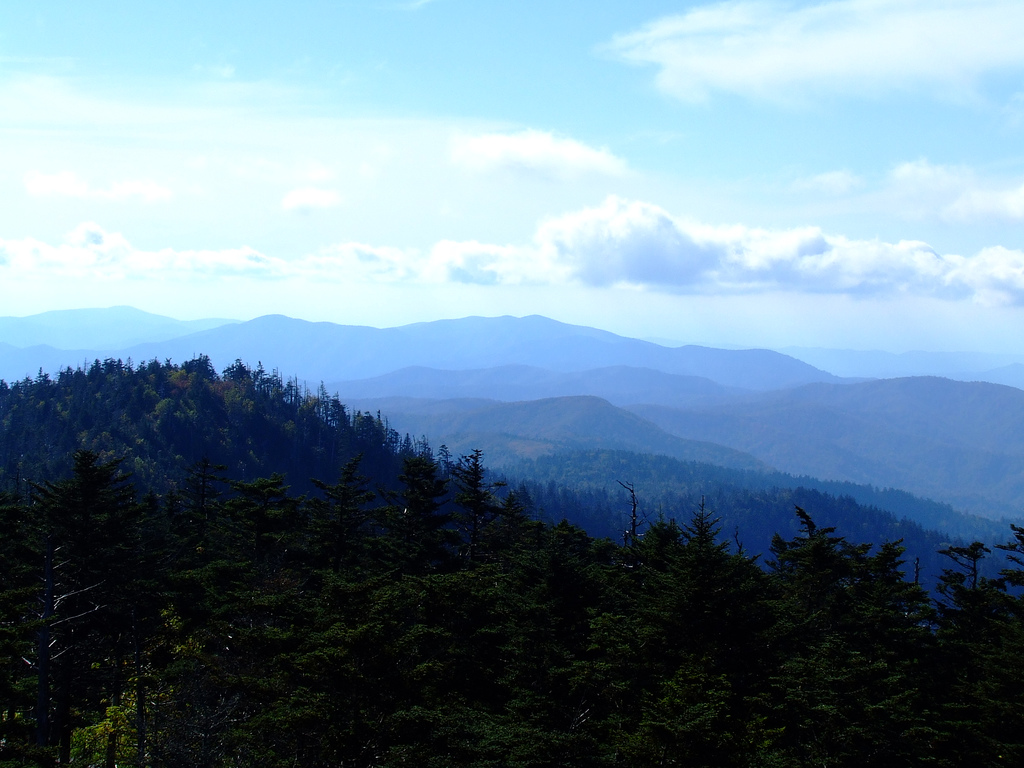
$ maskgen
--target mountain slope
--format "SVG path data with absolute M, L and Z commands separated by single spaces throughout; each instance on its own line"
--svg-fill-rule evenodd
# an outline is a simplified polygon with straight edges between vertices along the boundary
M 529 366 L 511 365 L 485 369 L 454 371 L 420 367 L 405 368 L 379 377 L 328 384 L 328 390 L 339 394 L 343 399 L 400 396 L 438 399 L 459 398 L 485 398 L 506 401 L 518 401 L 584 395 L 599 397 L 619 406 L 637 403 L 652 403 L 677 407 L 690 407 L 731 401 L 746 396 L 750 391 L 723 386 L 703 377 L 675 375 L 649 369 L 618 366 L 566 373 Z
M 682 459 L 750 469 L 763 468 L 761 463 L 742 453 L 698 440 L 684 440 L 669 434 L 642 418 L 596 397 L 578 396 L 509 403 L 482 403 L 478 401 L 437 401 L 401 399 L 350 401 L 351 407 L 372 411 L 385 409 L 391 426 L 401 432 L 426 436 L 435 446 L 443 442 L 455 453 L 464 453 L 478 447 L 484 451 L 490 464 L 499 465 L 525 457 L 536 457 L 567 449 L 615 449 L 662 454 Z
M 166 340 L 237 322 L 232 320 L 210 319 L 183 321 L 146 312 L 127 306 L 118 306 L 105 309 L 57 310 L 26 317 L 0 317 L 0 342 L 20 348 L 43 346 L 66 350 L 91 349 L 98 350 L 121 349 L 142 343 Z
M 1024 389 L 1024 364 L 1020 363 L 1012 363 L 1008 365 L 984 371 L 973 377 L 977 380 L 1006 385 L 1020 389 Z
M 685 521 L 702 503 L 720 519 L 723 532 L 735 533 L 749 552 L 767 553 L 775 533 L 786 537 L 798 534 L 799 518 L 794 514 L 794 504 L 808 511 L 819 525 L 834 526 L 852 540 L 874 542 L 903 540 L 910 561 L 920 556 L 923 579 L 931 582 L 950 562 L 937 551 L 950 543 L 949 528 L 927 525 L 916 516 L 894 514 L 890 508 L 856 499 L 857 491 L 871 495 L 871 488 L 851 488 L 855 493 L 837 493 L 780 473 L 767 473 L 729 469 L 662 456 L 633 454 L 621 451 L 569 451 L 513 463 L 503 469 L 512 485 L 524 482 L 542 514 L 555 521 L 566 515 L 587 521 L 588 529 L 621 541 L 631 504 L 619 481 L 630 483 L 636 491 L 641 519 L 652 521 L 662 517 Z M 1010 530 L 1008 525 L 957 513 L 921 499 L 903 499 L 903 505 L 935 520 L 940 516 L 967 540 L 982 540 L 990 545 L 1004 543 Z M 995 560 L 984 564 L 987 574 L 996 576 Z
M 399 447 L 411 449 L 377 417 L 349 413 L 337 399 L 309 392 L 271 376 L 238 365 L 220 377 L 203 358 L 178 365 L 154 361 L 134 368 L 111 360 L 57 376 L 0 385 L 0 490 L 26 492 L 26 481 L 37 483 L 55 480 L 71 471 L 74 450 L 88 449 L 106 460 L 122 458 L 140 489 L 162 493 L 179 491 L 190 466 L 204 459 L 225 466 L 224 474 L 237 481 L 282 472 L 297 492 L 312 490 L 311 477 L 332 481 L 345 461 L 361 453 L 366 473 L 397 477 L 400 467 Z
M 630 409 L 679 437 L 707 440 L 749 453 L 785 472 L 898 488 L 949 503 L 964 510 L 991 517 L 1018 516 L 1024 505 L 1024 391 L 998 385 L 924 377 L 886 380 L 839 386 L 820 384 L 765 395 L 725 407 L 684 410 L 639 405 Z
M 1024 356 L 1017 354 L 1004 354 L 977 352 L 936 352 L 914 351 L 899 353 L 879 351 L 849 350 L 797 347 L 783 347 L 779 351 L 839 376 L 869 378 L 897 378 L 921 376 L 939 376 L 961 380 L 978 380 L 1002 383 L 986 377 L 986 372 L 1001 367 L 1024 362 Z

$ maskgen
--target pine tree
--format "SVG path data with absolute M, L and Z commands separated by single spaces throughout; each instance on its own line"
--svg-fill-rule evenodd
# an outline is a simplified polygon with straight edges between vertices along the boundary
M 452 479 L 457 491 L 454 498 L 457 509 L 455 520 L 463 536 L 464 557 L 471 563 L 485 559 L 491 554 L 487 542 L 492 524 L 500 516 L 502 508 L 494 492 L 505 483 L 488 481 L 481 450 L 477 449 L 461 458 L 452 469 Z
M 451 514 L 444 510 L 444 502 L 448 494 L 448 481 L 440 476 L 438 465 L 428 456 L 420 454 L 408 457 L 404 460 L 402 473 L 398 478 L 402 490 L 389 495 L 389 507 L 386 513 L 386 525 L 389 531 L 388 542 L 396 550 L 394 556 L 402 572 L 420 574 L 448 567 L 458 539 L 457 533 L 450 528 Z
M 830 528 L 819 528 L 805 511 L 797 507 L 803 533 L 788 542 L 777 536 L 773 544 L 773 580 L 780 586 L 780 664 L 776 671 L 772 721 L 782 728 L 779 746 L 788 758 L 817 765 L 908 765 L 920 760 L 929 738 L 922 678 L 927 666 L 929 608 L 924 590 L 904 578 L 899 543 L 885 544 L 872 556 L 870 545 L 849 543 Z
M 27 765 L 35 758 L 44 758 L 45 754 L 32 750 L 33 734 L 31 730 L 34 699 L 33 678 L 24 660 L 33 658 L 33 637 L 41 628 L 34 610 L 37 596 L 36 575 L 30 564 L 39 562 L 39 551 L 33 546 L 28 509 L 14 495 L 0 492 L 0 528 L 3 532 L 0 542 L 0 766 Z
M 1011 764 L 1024 755 L 1024 740 L 1019 729 L 1021 723 L 1019 689 L 1013 681 L 1022 679 L 1019 659 L 1022 643 L 1019 620 L 1015 619 L 1015 599 L 1006 593 L 1006 584 L 1018 581 L 1020 575 L 1011 569 L 998 579 L 981 575 L 981 563 L 992 551 L 982 543 L 973 542 L 966 546 L 951 546 L 940 551 L 954 563 L 940 576 L 936 638 L 939 644 L 938 662 L 935 671 L 935 697 L 939 703 L 935 726 L 935 754 L 939 765 L 948 766 L 968 764 Z M 1014 542 L 1006 546 L 1012 557 L 1016 549 Z
M 133 635 L 133 610 L 146 599 L 140 581 L 144 572 L 139 539 L 144 508 L 135 501 L 130 479 L 119 471 L 119 460 L 101 463 L 97 455 L 87 451 L 75 452 L 73 476 L 64 481 L 34 486 L 42 554 L 42 626 L 38 632 L 36 662 L 37 676 L 36 741 L 38 746 L 58 746 L 58 759 L 62 764 L 71 761 L 71 736 L 75 726 L 104 712 L 104 707 L 119 706 L 126 687 Z M 117 733 L 111 732 L 105 761 L 109 766 L 116 757 Z

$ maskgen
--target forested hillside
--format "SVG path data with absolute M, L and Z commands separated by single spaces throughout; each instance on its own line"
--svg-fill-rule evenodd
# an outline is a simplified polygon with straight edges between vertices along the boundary
M 643 418 L 594 396 L 551 398 L 521 402 L 502 402 L 471 400 L 472 407 L 462 407 L 464 400 L 437 401 L 406 398 L 377 398 L 354 401 L 364 408 L 386 410 L 395 423 L 414 434 L 443 435 L 443 442 L 461 452 L 483 447 L 496 464 L 506 464 L 522 458 L 580 449 L 616 449 L 658 454 L 740 468 L 765 468 L 764 464 L 748 454 L 697 439 L 682 439 L 670 434 Z
M 858 503 L 850 492 L 863 494 L 870 489 L 835 483 L 836 493 L 823 492 L 813 478 L 795 478 L 781 474 L 739 470 L 698 462 L 687 462 L 664 456 L 616 451 L 580 451 L 556 454 L 514 464 L 503 468 L 513 483 L 526 491 L 532 504 L 544 518 L 554 523 L 565 517 L 584 527 L 589 533 L 620 540 L 627 526 L 631 500 L 624 485 L 632 486 L 637 497 L 641 521 L 685 520 L 690 511 L 703 503 L 716 511 L 729 540 L 753 554 L 768 553 L 774 535 L 796 536 L 799 522 L 792 512 L 796 506 L 814 510 L 819 523 L 838 528 L 854 543 L 901 540 L 909 560 L 917 568 L 920 582 L 931 589 L 948 563 L 938 550 L 976 538 L 991 544 L 1001 542 L 1010 528 L 985 519 L 958 514 L 950 508 L 904 494 L 874 491 L 876 501 L 893 505 L 902 513 L 899 517 L 881 506 Z M 913 521 L 918 517 L 927 517 L 960 529 L 951 537 L 946 526 L 932 531 Z M 998 569 L 993 562 L 987 573 L 994 576 Z
M 279 374 L 237 362 L 218 374 L 204 355 L 179 365 L 151 361 L 137 366 L 117 360 L 95 361 L 87 369 L 64 369 L 54 378 L 44 374 L 10 384 L 0 382 L 0 486 L 16 492 L 28 481 L 44 481 L 66 476 L 71 468 L 71 456 L 76 449 L 89 449 L 105 460 L 123 457 L 138 487 L 161 494 L 180 488 L 189 467 L 203 458 L 225 466 L 229 478 L 243 480 L 274 473 L 285 474 L 296 490 L 310 490 L 310 477 L 331 477 L 348 458 L 361 453 L 367 471 L 382 478 L 398 476 L 401 456 L 416 451 L 410 439 L 404 441 L 377 416 L 348 412 L 340 401 L 323 390 L 311 392 L 294 380 L 284 380 Z
M 957 508 L 996 519 L 1019 516 L 1024 505 L 1024 390 L 989 383 L 952 381 L 934 376 L 866 382 L 842 386 L 819 384 L 766 394 L 754 400 L 685 411 L 646 405 L 630 409 L 670 433 L 683 438 L 707 440 L 754 456 L 767 464 L 792 473 L 898 488 L 952 504 Z
M 476 451 L 457 458 L 395 434 L 381 418 L 349 413 L 339 402 L 238 362 L 219 375 L 203 357 L 183 365 L 113 362 L 5 386 L 1 396 L 5 490 L 0 501 L 0 765 L 281 766 L 812 766 L 1018 764 L 1024 759 L 1024 716 L 1019 706 L 1024 628 L 1024 530 L 1006 530 L 1008 554 L 978 544 L 946 547 L 935 600 L 907 574 L 900 544 L 822 525 L 814 508 L 790 508 L 792 525 L 774 537 L 764 557 L 736 547 L 715 511 L 699 502 L 632 526 L 620 540 L 595 539 L 568 521 L 540 521 L 529 488 L 501 487 Z M 996 554 L 1004 573 L 989 579 L 978 568 Z
M 797 508 L 801 528 L 793 538 L 775 537 L 767 570 L 747 554 L 730 553 L 709 510 L 698 508 L 685 524 L 658 522 L 620 546 L 592 539 L 577 527 L 531 522 L 514 494 L 499 499 L 475 453 L 452 465 L 449 474 L 426 456 L 406 457 L 399 490 L 376 500 L 353 459 L 311 498 L 295 498 L 277 476 L 226 485 L 207 463 L 193 469 L 184 495 L 162 504 L 138 499 L 116 464 L 78 451 L 70 478 L 34 487 L 29 504 L 7 496 L 0 507 L 6 534 L 0 550 L 3 666 L 0 758 L 8 765 L 304 766 L 795 765 L 1019 764 L 1024 755 L 1019 695 L 1024 603 L 1005 589 L 1024 580 L 1018 564 L 997 581 L 976 576 L 980 546 L 953 548 L 937 604 L 901 573 L 898 545 L 856 546 Z M 1024 534 L 1018 529 L 1013 551 L 1024 552 Z

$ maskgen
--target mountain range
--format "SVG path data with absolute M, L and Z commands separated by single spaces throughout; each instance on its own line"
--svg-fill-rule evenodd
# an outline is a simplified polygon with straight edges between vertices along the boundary
M 890 378 L 921 376 L 938 376 L 964 381 L 982 381 L 1024 388 L 1024 355 L 1016 354 L 976 352 L 935 352 L 913 351 L 899 354 L 881 351 L 844 350 L 798 347 L 789 347 L 778 350 L 841 377 Z
M 211 320 L 183 322 L 124 308 L 47 313 L 29 318 L 0 318 L 0 376 L 8 380 L 89 364 L 93 359 L 186 360 L 205 354 L 220 371 L 237 359 L 314 386 L 321 383 L 353 408 L 381 412 L 395 428 L 462 452 L 481 447 L 496 465 L 572 450 L 601 449 L 655 454 L 753 471 L 775 470 L 819 480 L 907 490 L 969 512 L 994 518 L 1019 517 L 1024 494 L 1024 391 L 1007 386 L 921 376 L 875 380 L 841 376 L 772 350 L 725 350 L 693 345 L 671 347 L 539 317 L 473 317 L 381 329 L 265 316 L 246 322 Z M 1003 362 L 1008 372 L 1018 365 L 1011 357 L 976 356 L 975 365 Z M 848 374 L 864 369 L 837 367 Z
M 0 343 L 11 345 L 0 350 L 0 376 L 6 379 L 34 375 L 40 365 L 46 370 L 107 357 L 188 360 L 199 354 L 208 355 L 219 370 L 237 359 L 262 362 L 264 366 L 309 381 L 338 381 L 379 376 L 413 365 L 454 371 L 520 364 L 569 373 L 611 366 L 643 367 L 677 375 L 705 377 L 725 386 L 769 390 L 838 378 L 791 357 L 768 350 L 725 350 L 696 346 L 671 348 L 590 328 L 565 324 L 539 316 L 482 318 L 474 317 L 382 329 L 309 322 L 272 314 L 242 323 L 225 323 L 193 333 L 114 348 L 96 346 L 68 349 L 19 344 L 17 333 L 0 334 Z M 125 308 L 116 308 L 119 323 L 137 325 L 124 317 Z M 135 317 L 149 318 L 144 312 Z

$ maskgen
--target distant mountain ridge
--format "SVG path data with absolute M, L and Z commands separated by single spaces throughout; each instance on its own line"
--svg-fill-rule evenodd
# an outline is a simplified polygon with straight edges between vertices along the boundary
M 498 402 L 479 400 L 447 400 L 441 401 L 389 398 L 366 400 L 349 400 L 349 407 L 386 413 L 390 424 L 400 432 L 427 436 L 434 445 L 443 442 L 457 455 L 480 447 L 495 466 L 567 450 L 606 449 L 651 453 L 734 468 L 762 470 L 768 467 L 748 454 L 695 438 L 680 439 L 642 417 L 593 396 L 575 396 L 516 402 Z
M 0 377 L 10 380 L 33 375 L 42 367 L 47 372 L 99 358 L 190 359 L 199 353 L 208 354 L 222 368 L 242 354 L 225 348 L 229 337 L 235 342 L 247 340 L 246 352 L 266 357 L 265 364 L 298 375 L 293 356 L 281 354 L 280 336 L 298 334 L 306 358 L 317 358 L 319 345 L 355 353 L 352 367 L 322 378 L 339 381 L 377 377 L 411 366 L 456 370 L 523 365 L 564 372 L 619 366 L 651 369 L 712 379 L 723 385 L 758 390 L 781 388 L 817 381 L 936 376 L 965 381 L 986 381 L 1024 389 L 1024 354 L 981 352 L 892 352 L 784 346 L 773 353 L 766 350 L 717 349 L 662 340 L 637 340 L 594 328 L 564 324 L 541 316 L 450 319 L 386 328 L 313 323 L 271 314 L 248 322 L 213 318 L 183 321 L 121 305 L 103 309 L 56 310 L 25 317 L 0 317 Z M 780 354 L 819 370 L 815 373 L 790 365 L 788 380 L 759 379 L 748 371 L 721 371 L 723 359 L 764 358 L 765 354 Z M 384 365 L 374 367 L 362 348 L 377 341 L 395 350 Z M 430 345 L 439 337 L 447 340 L 451 355 L 433 346 L 431 360 L 416 354 L 417 343 Z M 579 354 L 562 355 L 550 340 L 574 336 Z M 246 326 L 240 333 L 192 336 L 233 324 Z M 685 362 L 659 351 L 687 349 Z M 603 354 L 586 359 L 593 350 L 603 350 Z M 162 345 L 174 341 L 161 358 Z M 320 361 L 317 372 L 330 367 Z
M 1024 506 L 1024 390 L 982 382 L 966 383 L 933 376 L 880 380 L 840 386 L 817 384 L 781 392 L 767 393 L 728 405 L 684 410 L 655 405 L 634 406 L 629 409 L 678 437 L 706 440 L 750 454 L 783 472 L 902 489 L 990 518 L 1019 517 Z
M 39 350 L 52 367 L 59 359 L 72 366 L 94 357 L 129 357 L 137 361 L 155 359 L 189 360 L 201 353 L 209 356 L 217 369 L 223 369 L 237 358 L 313 382 L 370 378 L 412 366 L 459 370 L 524 365 L 568 372 L 616 366 L 647 368 L 677 375 L 704 377 L 722 385 L 754 390 L 771 390 L 815 382 L 839 382 L 839 378 L 785 355 L 767 350 L 724 350 L 694 346 L 670 348 L 585 327 L 570 325 L 539 316 L 482 318 L 472 317 L 380 329 L 300 320 L 270 314 L 244 323 L 229 324 L 167 340 L 135 345 L 118 350 L 69 350 L 61 355 Z M 9 356 L 0 351 L 0 373 L 5 379 L 34 375 L 38 365 L 25 368 L 28 349 L 23 356 Z
M 1024 354 L 973 352 L 936 352 L 914 351 L 899 353 L 871 351 L 797 347 L 784 347 L 780 351 L 838 376 L 854 378 L 901 378 L 919 376 L 938 376 L 963 381 L 980 381 L 1024 388 Z
M 27 317 L 0 317 L 0 343 L 22 348 L 45 346 L 55 350 L 108 349 L 121 349 L 138 344 L 167 340 L 237 322 L 225 319 L 206 319 L 183 321 L 142 311 L 128 306 L 116 306 L 101 310 L 84 309 L 50 311 Z
M 509 401 L 588 395 L 600 397 L 618 406 L 646 403 L 683 407 L 724 403 L 750 395 L 750 390 L 723 386 L 703 377 L 677 375 L 645 368 L 614 366 L 583 371 L 561 372 L 525 365 L 508 365 L 491 368 L 454 371 L 420 367 L 404 368 L 382 376 L 354 381 L 330 382 L 327 388 L 344 399 L 412 396 L 431 399 L 480 398 Z
M 758 470 L 773 468 L 796 475 L 910 491 L 990 518 L 1017 517 L 1024 506 L 1024 391 L 941 379 L 891 379 L 871 382 L 840 378 L 786 355 L 766 350 L 725 350 L 696 346 L 668 347 L 540 317 L 470 317 L 382 329 L 309 322 L 271 314 L 246 322 L 208 320 L 185 323 L 123 307 L 0 319 L 0 377 L 11 380 L 90 365 L 94 359 L 186 361 L 205 354 L 219 372 L 238 360 L 316 387 L 321 381 L 351 406 L 380 412 L 399 428 L 462 452 L 481 447 L 496 463 L 575 450 L 621 450 Z M 93 338 L 97 344 L 80 349 L 20 345 L 32 339 L 57 340 Z M 136 337 L 150 333 L 150 342 L 105 349 L 99 342 Z M 1004 367 L 1006 376 L 1024 372 L 1024 366 L 1011 362 Z

